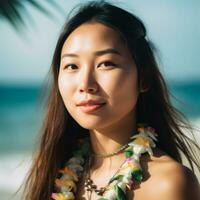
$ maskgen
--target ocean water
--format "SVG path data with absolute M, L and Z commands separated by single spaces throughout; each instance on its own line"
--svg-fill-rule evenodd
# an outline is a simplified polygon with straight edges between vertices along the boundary
M 40 99 L 43 93 L 40 86 L 12 86 L 2 85 L 0 88 L 0 195 L 2 200 L 11 199 L 20 199 L 20 196 L 13 197 L 11 196 L 18 188 L 22 182 L 29 168 L 31 161 L 31 153 L 34 147 L 34 145 L 37 141 L 36 138 L 42 124 L 42 120 L 44 115 L 44 103 L 41 103 Z M 189 120 L 195 125 L 200 127 L 200 80 L 199 82 L 181 83 L 173 83 L 169 84 L 170 92 L 179 100 L 172 99 L 173 104 L 184 113 Z M 199 134 L 195 135 L 199 138 Z

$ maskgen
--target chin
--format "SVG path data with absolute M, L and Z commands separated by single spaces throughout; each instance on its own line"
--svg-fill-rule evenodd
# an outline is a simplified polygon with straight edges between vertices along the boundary
M 101 128 L 101 124 L 97 123 L 90 123 L 90 125 L 87 121 L 86 123 L 79 123 L 80 126 L 86 129 L 90 130 L 97 129 Z
M 101 129 L 103 124 L 105 124 L 105 122 L 101 120 L 97 119 L 99 120 L 95 119 L 89 119 L 89 117 L 81 120 L 79 119 L 75 119 L 78 124 L 82 127 L 89 130 L 97 129 Z

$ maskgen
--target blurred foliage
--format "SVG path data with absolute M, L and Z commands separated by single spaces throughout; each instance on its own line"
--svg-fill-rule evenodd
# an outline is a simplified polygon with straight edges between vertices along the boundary
M 28 18 L 31 19 L 31 15 L 30 14 L 27 10 L 27 4 L 28 4 L 43 13 L 50 17 L 53 14 L 47 8 L 36 0 L 0 0 L 0 18 L 6 19 L 15 29 L 15 30 L 20 31 L 22 27 L 25 27 L 26 25 L 24 20 Z M 62 10 L 56 2 L 52 0 L 46 0 L 45 3 L 49 4 L 58 10 L 62 12 Z

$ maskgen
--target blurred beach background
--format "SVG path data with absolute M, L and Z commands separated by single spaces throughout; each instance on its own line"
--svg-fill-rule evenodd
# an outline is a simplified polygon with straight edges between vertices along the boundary
M 57 1 L 19 1 L 15 0 L 18 4 L 19 13 L 23 20 L 18 19 L 16 12 L 11 10 L 7 13 L 3 12 L 3 7 L 0 8 L 0 116 L 0 200 L 15 199 L 20 199 L 20 193 L 15 196 L 12 196 L 22 183 L 27 172 L 30 166 L 32 153 L 37 142 L 39 131 L 41 127 L 45 108 L 45 101 L 42 100 L 44 96 L 44 89 L 48 79 L 48 73 L 57 39 L 67 15 L 72 8 L 79 3 L 84 1 L 67 1 L 63 0 Z M 200 59 L 199 55 L 200 45 L 200 28 L 199 24 L 200 12 L 200 1 L 196 0 L 191 1 L 183 0 L 171 1 L 173 0 L 155 0 L 151 1 L 147 0 L 123 0 L 119 1 L 110 1 L 138 15 L 144 22 L 148 31 L 148 38 L 154 42 L 158 49 L 158 54 L 161 61 L 160 65 L 160 69 L 166 80 L 171 93 L 176 99 L 172 97 L 172 102 L 187 118 L 194 126 L 200 128 Z M 196 141 L 200 144 L 200 132 L 195 132 Z

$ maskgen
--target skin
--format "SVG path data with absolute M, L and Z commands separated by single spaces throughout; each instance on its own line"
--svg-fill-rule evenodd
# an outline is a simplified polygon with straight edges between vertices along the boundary
M 121 40 L 118 34 L 113 30 L 101 24 L 84 24 L 72 32 L 65 42 L 62 49 L 60 69 L 58 80 L 59 89 L 67 109 L 74 119 L 83 127 L 90 130 L 92 144 L 95 152 L 111 152 L 127 142 L 129 137 L 135 130 L 135 111 L 138 94 L 137 71 L 135 64 L 128 50 Z M 91 114 L 83 113 L 76 105 L 79 101 L 86 99 L 99 99 L 107 103 L 106 105 L 97 111 Z M 121 54 L 108 53 L 100 56 L 95 56 L 94 52 L 104 50 L 109 48 L 113 48 Z M 78 57 L 70 57 L 65 55 L 71 53 L 78 54 Z M 106 60 L 115 64 L 104 63 Z M 129 92 L 124 88 L 130 88 Z M 108 145 L 105 146 L 105 140 Z M 73 66 L 69 65 L 73 62 Z
M 61 54 L 61 60 L 58 81 L 59 90 L 63 99 L 65 106 L 72 117 L 83 127 L 89 130 L 93 151 L 96 153 L 109 153 L 114 151 L 126 143 L 131 135 L 136 131 L 136 104 L 140 92 L 139 87 L 136 66 L 127 47 L 120 38 L 118 32 L 102 24 L 93 22 L 83 24 L 73 31 L 69 36 L 64 43 Z M 128 192 L 128 199 L 141 200 L 161 200 L 186 200 L 185 190 L 189 193 L 194 194 L 194 200 L 198 199 L 197 189 L 193 191 L 187 184 L 192 182 L 196 183 L 192 188 L 197 188 L 196 178 L 190 171 L 158 149 L 154 149 L 154 156 L 142 155 L 141 164 L 144 171 L 144 181 L 133 190 Z M 107 158 L 97 158 L 93 160 L 90 171 L 92 179 L 98 187 L 105 186 L 110 179 L 120 166 L 125 158 L 122 152 L 120 154 Z M 75 105 L 81 100 L 86 100 L 89 99 L 99 99 L 105 102 L 105 106 L 92 113 L 84 113 Z M 84 189 L 84 175 L 78 185 L 77 199 L 88 199 L 88 194 Z M 112 53 L 108 53 L 97 56 L 95 52 L 110 48 L 115 49 L 120 54 Z M 100 198 L 93 193 L 92 198 L 94 200 Z M 76 56 L 70 56 L 67 54 L 76 54 Z

